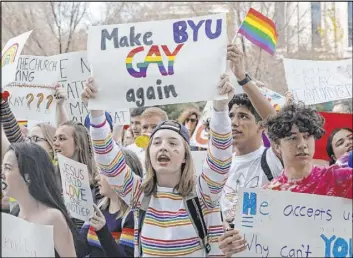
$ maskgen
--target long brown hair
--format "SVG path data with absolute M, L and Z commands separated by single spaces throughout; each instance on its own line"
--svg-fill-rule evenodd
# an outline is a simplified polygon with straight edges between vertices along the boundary
M 93 150 L 91 137 L 89 132 L 87 128 L 82 124 L 72 120 L 64 123 L 59 126 L 69 126 L 73 128 L 73 136 L 75 144 L 78 150 L 78 159 L 77 161 L 83 164 L 87 165 L 91 185 L 96 185 L 96 176 L 99 174 L 98 167 L 95 161 Z
M 141 163 L 137 155 L 133 152 L 132 151 L 125 148 L 122 148 L 121 150 L 123 154 L 127 164 L 134 173 L 142 178 L 143 174 L 142 164 Z M 122 199 L 118 196 L 118 201 L 119 211 L 117 216 L 116 219 L 118 219 L 126 215 L 129 211 L 129 207 L 127 203 Z M 108 208 L 110 204 L 110 198 L 105 196 L 101 200 L 98 205 L 102 210 L 104 210 Z
M 50 145 L 51 151 L 52 152 L 48 153 L 51 159 L 53 160 L 54 158 L 55 153 L 54 140 L 56 129 L 56 128 L 48 123 L 38 123 L 32 128 L 37 127 L 39 127 L 41 130 L 45 139 L 46 139 L 48 144 Z
M 196 116 L 198 121 L 200 120 L 200 114 L 201 116 L 199 109 L 196 107 L 190 107 L 186 109 L 181 113 L 181 114 L 178 119 L 178 123 L 179 122 L 184 125 L 185 125 L 185 120 L 192 115 L 194 115 Z
M 192 158 L 190 148 L 187 142 L 183 140 L 183 143 L 185 151 L 185 163 L 181 167 L 181 177 L 179 183 L 175 186 L 174 190 L 176 191 L 184 197 L 191 193 L 194 189 L 196 182 L 196 176 L 195 169 Z M 157 192 L 157 181 L 156 172 L 153 168 L 150 157 L 150 150 L 152 139 L 151 139 L 147 148 L 146 153 L 145 161 L 146 171 L 146 178 L 143 183 L 142 186 L 143 191 L 146 196 L 149 196 Z

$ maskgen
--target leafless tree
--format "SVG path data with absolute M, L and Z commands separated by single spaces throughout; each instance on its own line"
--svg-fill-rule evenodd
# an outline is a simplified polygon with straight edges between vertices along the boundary
M 7 2 L 2 4 L 2 46 L 9 39 L 27 31 L 33 30 L 32 34 L 29 39 L 24 49 L 23 53 L 37 55 L 52 55 L 72 51 L 72 46 L 81 23 L 87 12 L 88 3 L 84 2 Z

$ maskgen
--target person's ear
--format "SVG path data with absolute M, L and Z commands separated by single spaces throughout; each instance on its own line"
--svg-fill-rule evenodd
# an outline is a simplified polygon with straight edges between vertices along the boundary
M 334 154 L 332 154 L 331 157 L 332 160 L 336 161 L 337 160 Z

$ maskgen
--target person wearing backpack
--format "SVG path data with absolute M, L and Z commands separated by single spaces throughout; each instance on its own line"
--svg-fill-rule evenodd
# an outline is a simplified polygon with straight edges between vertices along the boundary
M 237 199 L 237 192 L 240 187 L 256 188 L 264 185 L 280 174 L 283 168 L 280 158 L 277 156 L 272 147 L 266 148 L 263 142 L 262 134 L 264 130 L 261 124 L 261 120 L 270 116 L 276 114 L 276 110 L 272 107 L 270 103 L 262 94 L 255 81 L 251 79 L 249 75 L 245 73 L 243 62 L 243 55 L 239 49 L 234 45 L 229 45 L 228 48 L 231 64 L 231 68 L 238 81 L 238 83 L 243 89 L 245 93 L 235 95 L 228 105 L 229 111 L 229 117 L 231 118 L 233 139 L 233 147 L 236 153 L 233 157 L 232 165 L 229 173 L 229 177 L 223 190 L 221 203 L 223 219 L 230 224 L 235 219 Z
M 116 192 L 135 211 L 135 257 L 162 256 L 191 257 L 201 257 L 223 255 L 218 245 L 218 238 L 224 233 L 220 213 L 219 200 L 231 163 L 232 151 L 231 126 L 227 108 L 227 104 L 234 94 L 234 90 L 227 77 L 223 75 L 218 86 L 221 95 L 227 95 L 227 99 L 214 101 L 214 108 L 212 116 L 208 155 L 204 164 L 202 173 L 198 177 L 194 167 L 189 144 L 189 137 L 187 129 L 178 122 L 169 120 L 161 122 L 152 132 L 146 152 L 146 158 L 145 162 L 147 174 L 145 179 L 136 176 L 127 165 L 124 157 L 118 145 L 113 142 L 103 111 L 91 111 L 91 117 L 92 127 L 90 132 L 94 143 L 95 157 L 101 171 L 101 176 L 105 176 L 108 182 Z M 97 94 L 97 87 L 91 78 L 86 85 L 82 94 L 82 98 L 94 98 Z

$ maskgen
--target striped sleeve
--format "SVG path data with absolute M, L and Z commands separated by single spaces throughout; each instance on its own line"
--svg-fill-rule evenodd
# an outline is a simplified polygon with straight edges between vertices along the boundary
M 1 120 L 4 130 L 5 133 L 9 142 L 11 143 L 20 142 L 24 140 L 22 136 L 21 130 L 19 125 L 14 115 L 11 110 L 7 101 L 3 101 L 1 104 Z
M 227 180 L 232 160 L 232 144 L 231 123 L 227 111 L 217 112 L 213 109 L 210 124 L 210 137 L 207 156 L 203 166 L 203 170 L 198 179 L 197 186 L 199 196 L 205 203 L 207 207 L 212 208 L 217 207 L 221 196 L 223 187 Z
M 123 154 L 119 146 L 113 140 L 111 131 L 109 125 L 106 120 L 105 115 L 95 118 L 91 118 L 91 126 L 90 131 L 92 138 L 96 161 L 100 169 L 101 174 L 105 175 L 109 184 L 110 184 L 116 193 L 131 207 L 139 207 L 142 198 L 141 183 L 141 178 L 136 175 L 127 165 Z

